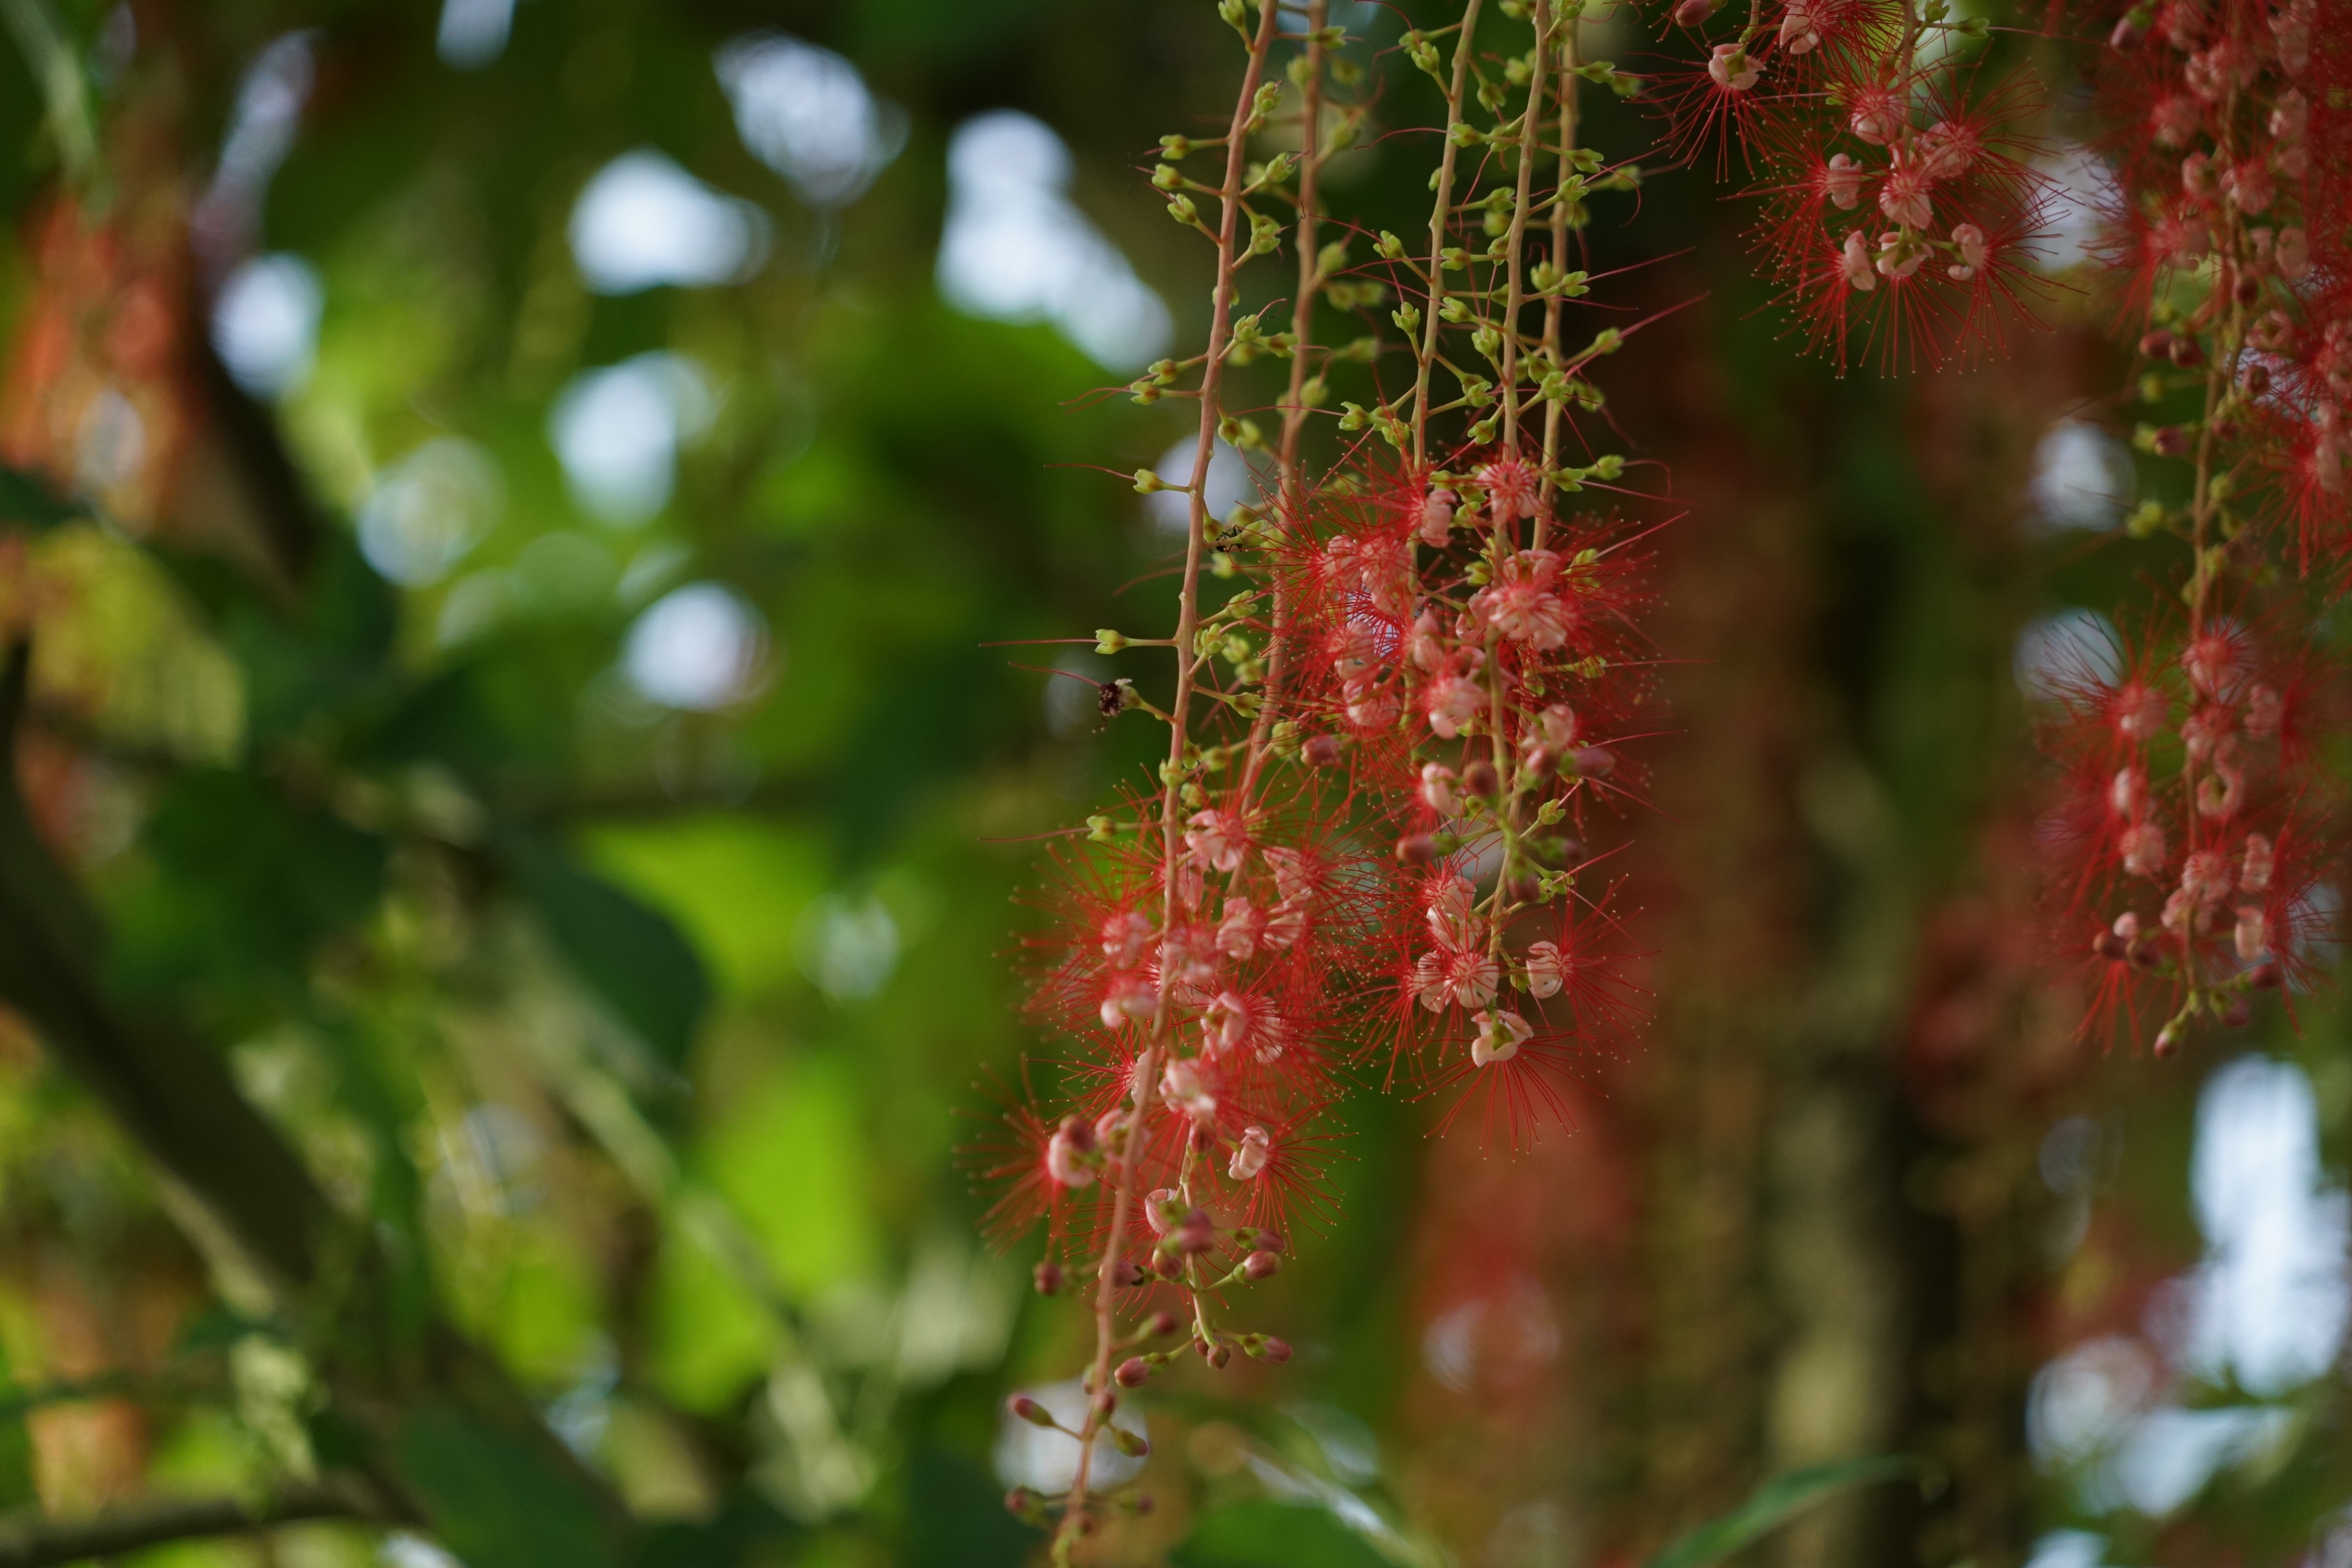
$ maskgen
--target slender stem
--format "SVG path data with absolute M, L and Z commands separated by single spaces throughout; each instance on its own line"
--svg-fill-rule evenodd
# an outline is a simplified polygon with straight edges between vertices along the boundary
M 1452 213 L 1452 198 L 1457 151 L 1454 129 L 1464 121 L 1464 100 L 1473 55 L 1474 37 L 1482 0 L 1467 0 L 1455 45 L 1435 199 L 1430 225 L 1429 292 L 1412 400 L 1411 424 L 1415 468 L 1427 463 L 1427 428 L 1431 374 L 1436 359 L 1444 289 L 1443 257 Z
M 1328 21 L 1328 0 L 1309 0 L 1306 79 L 1301 85 L 1301 139 L 1297 221 L 1294 236 L 1299 273 L 1290 330 L 1295 339 L 1278 455 L 1281 504 L 1276 526 L 1294 532 L 1304 529 L 1305 483 L 1299 450 L 1308 411 L 1305 399 L 1316 300 L 1325 282 L 1318 241 L 1320 125 L 1325 51 L 1321 34 Z M 1277 574 L 1273 584 L 1265 670 L 1260 688 L 1262 704 L 1252 727 L 1246 761 L 1233 797 L 1237 809 L 1245 808 L 1265 765 L 1288 638 L 1290 608 L 1285 578 Z
M 1310 35 L 1306 51 L 1307 74 L 1301 89 L 1298 215 L 1295 236 L 1299 277 L 1291 325 L 1296 341 L 1285 404 L 1278 468 L 1284 501 L 1294 512 L 1303 499 L 1303 479 L 1298 451 L 1307 412 L 1304 394 L 1308 369 L 1314 307 L 1323 282 L 1318 245 L 1318 190 L 1320 162 L 1319 121 L 1325 51 L 1321 35 L 1328 19 L 1328 0 L 1310 0 L 1307 24 Z
M 1536 36 L 1535 62 L 1529 73 L 1528 98 L 1520 118 L 1515 204 L 1509 226 L 1507 297 L 1499 369 L 1504 401 L 1501 447 L 1506 453 L 1517 452 L 1519 410 L 1518 382 L 1519 324 L 1524 308 L 1523 277 L 1526 217 L 1532 194 L 1532 177 L 1547 77 L 1544 63 L 1549 52 L 1551 22 L 1549 0 L 1536 0 L 1534 14 Z
M 1560 31 L 1556 93 L 1559 109 L 1557 186 L 1550 214 L 1549 261 L 1556 274 L 1566 272 L 1570 205 L 1564 195 L 1573 172 L 1572 153 L 1578 128 L 1577 110 L 1578 18 L 1570 16 Z M 1534 548 L 1544 548 L 1552 516 L 1565 403 L 1556 401 L 1546 404 L 1542 468 L 1533 540 Z M 1545 300 L 1543 342 L 1548 368 L 1561 369 L 1563 351 L 1561 333 L 1565 300 L 1557 287 Z
M 1172 931 L 1179 912 L 1178 887 L 1189 713 L 1199 661 L 1192 647 L 1199 622 L 1199 578 L 1207 525 L 1207 483 L 1221 417 L 1218 397 L 1231 334 L 1246 138 L 1264 68 L 1276 37 L 1280 8 L 1275 0 L 1261 0 L 1258 29 L 1252 42 L 1228 136 L 1221 200 L 1212 322 L 1200 386 L 1201 414 L 1191 486 L 1187 547 L 1174 639 L 1178 670 L 1170 713 L 1170 749 L 1161 797 L 1162 881 L 1161 931 Z M 1118 1154 L 1109 1231 L 1097 1266 L 1097 1345 L 1087 1385 L 1091 1396 L 1109 1390 L 1111 1359 L 1116 1348 L 1117 1268 L 1131 1209 L 1135 1170 L 1160 1055 L 1170 1046 L 1171 966 L 1162 963 L 1159 998 L 1148 1042 L 1134 1064 L 1130 1085 L 1133 1116 Z M 1096 1439 L 1107 1419 L 1099 1398 L 1090 1396 L 1074 1479 L 1053 1547 L 1055 1562 L 1066 1564 L 1087 1523 L 1086 1505 Z

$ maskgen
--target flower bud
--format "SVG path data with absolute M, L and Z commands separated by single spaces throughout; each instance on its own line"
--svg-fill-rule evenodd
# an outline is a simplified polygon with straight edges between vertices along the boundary
M 1412 835 L 1401 839 L 1396 846 L 1396 858 L 1401 863 L 1412 866 L 1424 867 L 1433 863 L 1439 855 L 1435 838 L 1429 835 Z
M 1596 746 L 1587 746 L 1577 748 L 1571 756 L 1579 776 L 1604 778 L 1613 772 L 1616 759 L 1613 752 L 1605 747 Z
M 2167 329 L 2156 328 L 2144 334 L 2138 342 L 2138 351 L 2142 355 L 2154 359 L 2169 358 L 2175 336 Z
M 1121 1258 L 1114 1262 L 1112 1268 L 1112 1282 L 1116 1288 L 1133 1289 L 1145 1283 L 1146 1278 L 1143 1268 L 1132 1258 Z
M 1548 779 L 1557 774 L 1559 760 L 1558 754 L 1549 747 L 1538 744 L 1529 746 L 1522 752 L 1522 766 L 1531 774 L 1539 779 Z
M 1016 1417 L 1042 1428 L 1051 1428 L 1056 1426 L 1055 1417 L 1033 1397 L 1016 1394 L 1008 1401 L 1008 1411 Z
M 1466 764 L 1461 774 L 1462 783 L 1466 791 L 1475 797 L 1490 800 L 1498 794 L 1499 781 L 1496 770 L 1491 763 L 1483 758 Z
M 1334 765 L 1341 759 L 1341 745 L 1337 737 L 1328 734 L 1318 734 L 1307 739 L 1301 747 L 1301 754 L 1310 766 L 1328 767 Z
M 1175 1333 L 1181 1326 L 1181 1321 L 1172 1310 L 1162 1309 L 1155 1313 L 1146 1325 L 1148 1333 L 1153 1337 L 1164 1337 Z
M 1264 1171 L 1272 1154 L 1271 1137 L 1264 1127 L 1251 1125 L 1246 1128 L 1229 1162 L 1228 1173 L 1233 1180 L 1242 1181 L 1253 1179 Z
M 1287 1342 L 1276 1337 L 1269 1335 L 1264 1337 L 1258 1351 L 1259 1356 L 1264 1360 L 1279 1364 L 1287 1362 L 1293 1354 L 1293 1349 Z
M 2158 1032 L 2152 1045 L 2153 1055 L 2160 1058 L 2168 1058 L 2178 1053 L 2181 1044 L 2179 1026 L 2168 1022 Z
M 1223 1370 L 1231 1363 L 1232 1352 L 1229 1346 L 1220 1343 L 1207 1352 L 1207 1362 L 1213 1370 Z
M 1004 1505 L 1008 1512 L 1019 1518 L 1034 1522 L 1042 1518 L 1041 1499 L 1037 1493 L 1026 1486 L 1014 1486 L 1004 1495 Z
M 1150 1377 L 1150 1365 L 1141 1356 L 1132 1356 L 1118 1364 L 1114 1373 L 1114 1379 L 1120 1386 L 1132 1389 L 1142 1385 Z
M 2278 987 L 2282 982 L 2282 971 L 2275 961 L 2267 961 L 2255 966 L 2248 974 L 2249 984 L 2255 987 L 2267 989 Z
M 2098 957 L 2111 961 L 2122 961 L 2129 955 L 2129 943 L 2126 939 L 2102 928 L 2095 936 L 2091 950 Z
M 1675 25 L 1690 30 L 1705 26 L 1717 9 L 1717 0 L 1679 0 L 1673 12 L 1673 19 Z
M 1037 1263 L 1033 1272 L 1033 1280 L 1037 1293 L 1046 1298 L 1061 1295 L 1066 1284 L 1065 1273 L 1059 1265 L 1050 1261 Z
M 1107 1428 L 1116 1447 L 1122 1455 L 1131 1458 L 1142 1458 L 1150 1452 L 1150 1445 L 1144 1436 L 1122 1427 L 1111 1426 Z
M 1246 1279 L 1253 1282 L 1262 1281 L 1280 1271 L 1282 1261 L 1278 1255 L 1268 1251 L 1252 1251 L 1243 1264 L 1243 1271 Z
M 2251 1004 L 2244 994 L 2232 993 L 2221 1003 L 2220 1016 L 2224 1026 L 2232 1029 L 2243 1029 L 2252 1022 Z

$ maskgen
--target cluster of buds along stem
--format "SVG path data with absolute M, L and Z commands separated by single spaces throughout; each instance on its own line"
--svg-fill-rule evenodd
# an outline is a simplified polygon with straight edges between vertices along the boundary
M 1845 364 L 1855 327 L 1890 369 L 1970 357 L 2030 310 L 2041 285 L 2031 266 L 2046 228 L 2051 188 L 2021 130 L 2040 105 L 2030 78 L 1988 80 L 1980 58 L 1989 29 L 1982 16 L 1955 16 L 1944 0 L 1779 0 L 1732 12 L 1712 0 L 1681 0 L 1671 17 L 1706 49 L 1658 92 L 1678 152 L 1694 160 L 1711 147 L 1720 173 L 1738 142 L 1763 207 L 1757 233 L 1769 265 L 1813 346 Z
M 2326 883 L 2345 848 L 2340 792 L 2315 752 L 2330 729 L 2331 665 L 2315 641 L 2314 599 L 2341 596 L 2346 536 L 2340 425 L 2352 401 L 2352 35 L 2326 23 L 2315 0 L 2164 0 L 2086 16 L 2098 45 L 2093 76 L 2120 196 L 2105 255 L 2135 342 L 2143 416 L 2135 434 L 2149 491 L 2123 531 L 2186 563 L 2179 586 L 2143 613 L 2144 629 L 2112 679 L 2083 670 L 2063 680 L 2046 745 L 2067 782 L 2051 835 L 2068 860 L 2054 898 L 2068 938 L 2089 942 L 2087 1029 L 2173 1053 L 2200 1024 L 2242 1026 L 2259 993 L 2314 984 L 2335 918 Z
M 2352 416 L 2352 40 L 2310 0 L 2279 5 L 2246 0 L 2199 5 L 2138 5 L 2116 19 L 2097 64 L 2098 101 L 2111 126 L 2121 202 L 2108 255 L 2128 310 L 2139 319 L 2138 446 L 2153 456 L 2194 460 L 2200 487 L 2180 506 L 2148 505 L 2133 518 L 2133 531 L 2195 536 L 2207 521 L 2200 574 L 2255 564 L 2262 542 L 2242 536 L 2273 523 L 2294 534 L 2296 565 L 2327 564 L 2340 577 L 2349 553 L 2346 420 Z
M 2337 802 L 2312 752 L 2323 685 L 2308 652 L 2261 626 L 2215 612 L 2191 631 L 2167 616 L 2151 637 L 2120 655 L 2116 670 L 2082 667 L 2056 677 L 2045 745 L 2065 766 L 2066 790 L 2044 838 L 2063 859 L 2063 924 L 2082 946 L 2090 993 L 2084 1032 L 2172 1054 L 2201 1020 L 2230 1028 L 2247 1024 L 2257 992 L 2312 982 L 2331 914 L 2321 883 L 2341 849 Z

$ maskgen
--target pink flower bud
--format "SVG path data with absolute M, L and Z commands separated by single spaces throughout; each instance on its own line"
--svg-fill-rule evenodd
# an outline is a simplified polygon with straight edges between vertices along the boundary
M 2261 892 L 2268 889 L 2274 870 L 2275 858 L 2273 843 L 2267 836 L 2250 833 L 2246 838 L 2238 886 L 2246 891 Z
M 2142 821 L 2130 826 L 2119 837 L 2118 847 L 2126 871 L 2134 876 L 2154 877 L 2162 871 L 2168 859 L 2163 832 L 2154 822 Z
M 1733 42 L 1714 47 L 1707 67 L 1709 76 L 1722 88 L 1734 91 L 1744 91 L 1753 89 L 1759 78 L 1760 70 L 1740 45 Z
M 1875 289 L 1878 281 L 1865 241 L 1859 230 L 1846 235 L 1839 258 L 1840 272 L 1847 285 L 1855 291 L 1867 292 Z
M 1570 963 L 1556 942 L 1542 941 L 1530 945 L 1526 962 L 1528 994 L 1538 999 L 1546 999 L 1557 994 L 1564 984 Z
M 1131 1389 L 1140 1386 L 1150 1379 L 1151 1370 L 1150 1365 L 1141 1356 L 1133 1356 L 1120 1363 L 1114 1372 L 1114 1378 L 1121 1386 Z
M 2242 962 L 2252 963 L 2267 952 L 2269 944 L 2265 912 L 2260 905 L 2244 905 L 2237 910 L 2233 938 L 2236 952 Z
M 1192 815 L 1183 837 L 1188 849 L 1219 871 L 1231 872 L 1240 868 L 1247 848 L 1245 830 L 1238 813 L 1209 808 Z
M 2181 665 L 2192 686 L 2205 697 L 2219 699 L 2237 679 L 2242 670 L 2239 650 L 2227 637 L 2209 631 L 2192 640 L 2181 657 Z
M 1675 24 L 1687 29 L 1695 29 L 1704 26 L 1712 16 L 1717 8 L 1717 0 L 1678 0 L 1672 14 Z
M 1496 770 L 1491 763 L 1482 758 L 1472 762 L 1464 769 L 1461 777 L 1463 785 L 1471 795 L 1482 800 L 1492 800 L 1499 791 L 1499 783 Z
M 1112 967 L 1119 969 L 1130 968 L 1139 961 L 1148 947 L 1155 928 L 1150 916 L 1139 910 L 1124 910 L 1114 914 L 1106 921 L 1101 932 L 1102 952 Z
M 1437 762 L 1424 763 L 1421 772 L 1420 795 L 1423 804 L 1443 818 L 1460 815 L 1461 805 L 1453 789 L 1457 777 L 1453 770 Z
M 1008 1402 L 1008 1411 L 1017 1418 L 1042 1428 L 1051 1428 L 1056 1425 L 1055 1417 L 1044 1406 L 1032 1397 L 1023 1394 L 1014 1394 Z
M 1423 543 L 1433 549 L 1444 549 L 1448 544 L 1458 498 L 1450 489 L 1438 488 L 1430 491 L 1423 501 L 1418 521 L 1418 534 Z
M 1533 1033 L 1533 1028 L 1517 1013 L 1503 1008 L 1476 1014 L 1478 1031 L 1470 1048 L 1474 1066 L 1482 1067 L 1511 1059 L 1517 1055 L 1521 1046 Z
M 1534 472 L 1516 456 L 1507 456 L 1481 467 L 1476 477 L 1486 490 L 1490 513 L 1498 523 L 1507 524 L 1531 513 L 1537 486 Z
M 1278 1272 L 1282 1265 L 1282 1258 L 1276 1253 L 1261 1250 L 1251 1252 L 1244 1260 L 1243 1269 L 1245 1278 L 1253 1282 L 1261 1281 Z
M 1083 1122 L 1076 1122 L 1075 1128 L 1068 1123 L 1056 1130 L 1048 1142 L 1045 1163 L 1049 1178 L 1059 1186 L 1075 1190 L 1093 1185 L 1096 1178 L 1092 1129 Z
M 1823 192 L 1829 201 L 1842 210 L 1852 210 L 1857 206 L 1863 188 L 1869 175 L 1868 169 L 1846 153 L 1839 153 L 1828 159 L 1822 177 Z
M 1158 987 L 1147 975 L 1138 972 L 1112 976 L 1098 1010 L 1104 1027 L 1115 1029 L 1127 1021 L 1142 1022 L 1151 1017 L 1157 1007 Z
M 1217 1107 L 1216 1098 L 1206 1087 L 1198 1063 L 1186 1059 L 1170 1059 L 1162 1072 L 1161 1093 L 1166 1102 L 1197 1121 L 1205 1121 L 1214 1117 Z
M 1293 1356 L 1293 1349 L 1287 1342 L 1275 1336 L 1263 1336 L 1256 1353 L 1264 1360 L 1278 1364 L 1286 1363 Z
M 2152 1046 L 2153 1054 L 2159 1058 L 2168 1058 L 2179 1052 L 2181 1041 L 2179 1026 L 2168 1022 L 2158 1033 Z
M 2235 165 L 2223 175 L 2221 184 L 2222 191 L 2241 212 L 2252 216 L 2267 210 L 2276 197 L 2275 183 L 2268 163 L 2262 158 L 2252 158 Z
M 1899 135 L 1904 124 L 1904 110 L 1895 94 L 1886 89 L 1864 89 L 1853 94 L 1849 113 L 1849 128 L 1859 139 L 1874 145 L 1887 145 Z
M 1920 240 L 1897 229 L 1881 235 L 1874 267 L 1880 275 L 1896 280 L 1906 279 L 1916 274 L 1928 254 L 1928 247 Z
M 1340 760 L 1341 744 L 1338 738 L 1329 734 L 1318 734 L 1307 739 L 1301 747 L 1301 754 L 1310 766 L 1328 767 L 1334 765 Z
M 2117 816 L 2127 819 L 2137 818 L 2146 802 L 2146 784 L 2144 773 L 2137 765 L 2128 765 L 2117 771 L 2110 785 L 2107 797 L 2110 809 Z
M 1811 51 L 1821 43 L 1821 35 L 1811 13 L 1802 5 L 1793 0 L 1781 19 L 1777 40 L 1792 56 L 1801 56 Z
M 1607 748 L 1599 746 L 1579 747 L 1571 755 L 1576 772 L 1580 777 L 1606 778 L 1613 772 L 1616 760 L 1614 752 Z
M 1228 1174 L 1233 1180 L 1244 1181 L 1255 1178 L 1264 1171 L 1271 1157 L 1272 1148 L 1270 1136 L 1263 1127 L 1252 1125 L 1245 1128 L 1228 1164 Z
M 1953 228 L 1951 237 L 1960 255 L 1960 262 L 1948 270 L 1955 281 L 1969 281 L 1986 265 L 1989 255 L 1987 241 L 1982 230 L 1974 224 L 1961 224 Z
M 1065 1287 L 1066 1281 L 1064 1271 L 1058 1265 L 1049 1261 L 1037 1263 L 1033 1271 L 1033 1279 L 1036 1292 L 1042 1296 L 1052 1297 L 1059 1295 Z
M 2279 273 L 2291 279 L 2301 279 L 2308 274 L 2311 263 L 2307 235 L 2301 226 L 2287 226 L 2279 232 L 2274 245 L 2273 255 Z
M 2226 858 L 2218 850 L 2193 851 L 2186 858 L 2180 882 L 2180 890 L 2197 904 L 2206 906 L 2217 905 L 2231 889 L 2232 879 Z
M 1921 168 L 1898 163 L 1881 185 L 1878 197 L 1879 209 L 1889 220 L 1924 230 L 1933 220 L 1929 177 Z

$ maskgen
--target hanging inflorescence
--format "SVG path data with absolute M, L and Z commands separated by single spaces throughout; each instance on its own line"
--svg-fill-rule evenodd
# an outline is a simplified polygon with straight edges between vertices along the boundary
M 1248 51 L 1228 135 L 1166 138 L 1153 176 L 1173 219 L 1216 247 L 1211 334 L 1202 355 L 1157 364 L 1130 388 L 1138 402 L 1199 401 L 1193 483 L 1139 472 L 1136 489 L 1184 494 L 1190 523 L 1171 636 L 1097 635 L 1098 654 L 1166 650 L 1177 668 L 1165 699 L 1130 676 L 1100 687 L 1104 716 L 1148 715 L 1170 734 L 1155 787 L 1131 792 L 1065 843 L 1028 947 L 1034 1020 L 1071 1046 L 1055 1105 L 1023 1100 L 972 1161 L 999 1192 L 990 1223 L 1002 1241 L 1045 1226 L 1040 1291 L 1092 1288 L 1097 1329 L 1085 1419 L 1070 1424 L 1025 1396 L 1013 1413 L 1079 1444 L 1074 1484 L 1055 1497 L 1016 1490 L 1013 1510 L 1054 1529 L 1065 1558 L 1104 1509 L 1139 1506 L 1130 1490 L 1095 1484 L 1103 1454 L 1142 1452 L 1146 1438 L 1110 1421 L 1120 1397 L 1178 1358 L 1286 1360 L 1283 1341 L 1235 1324 L 1230 1305 L 1326 1215 L 1328 1109 L 1358 1082 L 1475 1104 L 1488 1134 L 1517 1141 L 1565 1114 L 1564 1077 L 1639 1019 L 1612 879 L 1587 837 L 1641 787 L 1636 743 L 1650 698 L 1639 528 L 1583 498 L 1622 489 L 1626 459 L 1586 447 L 1578 421 L 1603 405 L 1592 374 L 1637 328 L 1570 329 L 1589 286 L 1581 240 L 1591 199 L 1638 188 L 1639 172 L 1580 145 L 1579 84 L 1630 89 L 1632 78 L 1578 52 L 1579 5 L 1534 0 L 1466 3 L 1455 26 L 1405 35 L 1400 52 L 1444 93 L 1426 236 L 1362 235 L 1321 212 L 1321 171 L 1354 142 L 1374 89 L 1319 0 L 1297 11 L 1227 0 L 1219 8 Z M 1220 441 L 1271 458 L 1266 493 L 1219 519 L 1202 483 Z M 1272 408 L 1236 411 L 1229 373 L 1263 360 L 1288 368 Z M 1244 311 L 1245 268 L 1260 257 L 1288 298 Z M 1330 381 L 1346 371 L 1370 388 L 1360 401 L 1335 398 Z M 1223 163 L 1215 184 L 1187 173 L 1206 158 Z
M 1756 232 L 1765 263 L 1811 345 L 1844 367 L 1856 330 L 1885 367 L 1906 369 L 1967 358 L 2000 340 L 2009 323 L 2028 320 L 2043 286 L 2034 266 L 2047 235 L 2051 190 L 2028 131 L 2043 105 L 2030 76 L 1992 74 L 1980 58 L 1989 26 L 1982 15 L 1957 16 L 1943 0 L 1752 0 L 1742 9 L 1723 0 L 1677 0 L 1670 18 L 1708 50 L 1670 75 L 1657 93 L 1678 155 L 1727 173 L 1736 148 L 1762 211 Z
M 2340 597 L 2346 556 L 2342 421 L 2352 390 L 2352 251 L 2345 205 L 2352 191 L 2352 18 L 2312 0 L 2173 3 L 2089 18 L 2104 40 L 2095 75 L 2119 192 L 2105 260 L 2144 367 L 2134 392 L 2149 415 L 2135 434 L 2159 491 L 2129 517 L 2126 531 L 2185 560 L 2177 594 L 2157 604 L 2113 669 L 2081 668 L 2063 679 L 2048 741 L 2070 784 L 2050 835 L 2068 868 L 2064 915 L 2091 927 L 2092 1029 L 2172 1052 L 2200 1018 L 2242 1026 L 2254 991 L 2309 984 L 2336 920 L 2328 881 L 2341 872 L 2343 802 L 2318 750 L 2334 725 L 2320 602 Z

